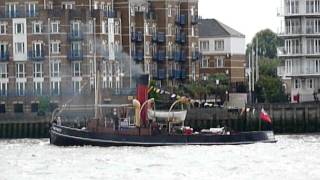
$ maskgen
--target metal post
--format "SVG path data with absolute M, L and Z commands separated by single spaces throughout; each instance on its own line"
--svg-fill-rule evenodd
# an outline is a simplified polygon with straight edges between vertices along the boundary
M 97 66 L 96 57 L 96 18 L 93 18 L 93 22 L 94 44 L 94 56 L 93 61 L 94 67 L 93 71 L 94 70 L 95 88 L 95 116 L 96 120 L 98 117 L 98 97 L 99 97 L 98 93 L 97 80 L 98 82 L 97 75 L 97 68 L 96 64 Z
M 258 42 L 259 42 L 257 37 L 256 42 L 256 55 L 255 53 L 256 57 L 256 82 L 258 82 L 259 78 L 259 47 Z

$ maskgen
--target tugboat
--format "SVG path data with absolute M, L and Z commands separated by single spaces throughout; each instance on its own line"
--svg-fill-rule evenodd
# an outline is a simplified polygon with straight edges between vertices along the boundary
M 228 130 L 224 127 L 220 128 L 213 128 L 206 130 L 202 130 L 199 132 L 194 132 L 192 128 L 184 126 L 187 110 L 173 110 L 176 104 L 185 104 L 190 103 L 190 98 L 182 97 L 174 102 L 168 111 L 164 111 L 156 110 L 154 99 L 148 99 L 148 75 L 142 75 L 137 87 L 137 99 L 133 99 L 131 104 L 114 104 L 102 105 L 95 101 L 95 118 L 89 120 L 84 127 L 78 128 L 67 126 L 61 119 L 59 115 L 62 110 L 57 109 L 58 114 L 53 113 L 50 131 L 50 143 L 59 146 L 81 146 L 85 145 L 102 146 L 160 146 L 183 145 L 234 145 L 258 143 L 275 143 L 276 141 L 272 130 L 268 131 L 240 132 L 235 132 Z M 109 109 L 109 115 L 102 115 L 100 108 Z

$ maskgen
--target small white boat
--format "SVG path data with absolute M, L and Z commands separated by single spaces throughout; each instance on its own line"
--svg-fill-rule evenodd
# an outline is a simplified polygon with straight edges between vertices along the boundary
M 173 122 L 180 123 L 184 122 L 187 114 L 187 112 L 186 110 L 178 111 L 170 111 L 172 112 L 164 111 L 159 111 L 148 109 L 148 118 L 151 119 L 157 118 L 164 119 L 168 119 Z

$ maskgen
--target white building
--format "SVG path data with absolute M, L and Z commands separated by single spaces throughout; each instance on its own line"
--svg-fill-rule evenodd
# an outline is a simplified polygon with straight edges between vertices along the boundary
M 281 76 L 283 79 L 291 81 L 291 102 L 298 102 L 297 98 L 299 93 L 299 101 L 301 102 L 314 101 L 318 93 L 320 93 L 320 0 L 284 0 L 284 6 L 282 15 L 284 18 L 284 24 L 283 29 L 279 36 L 284 39 L 284 47 L 278 47 L 278 55 L 282 63 L 278 68 L 278 76 Z

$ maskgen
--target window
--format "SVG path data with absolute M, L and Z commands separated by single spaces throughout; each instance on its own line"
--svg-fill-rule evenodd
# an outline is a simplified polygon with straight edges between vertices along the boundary
M 15 3 L 7 3 L 5 9 L 6 7 L 6 16 L 10 18 L 12 18 L 16 17 L 17 14 L 16 11 L 17 10 L 16 5 Z
M 296 14 L 299 13 L 299 1 L 297 0 L 286 0 L 285 5 L 286 9 L 286 13 L 292 14 Z
M 74 77 L 80 77 L 81 75 L 81 63 L 79 62 L 73 62 L 72 64 L 73 70 L 72 68 L 73 76 Z
M 24 34 L 24 24 L 22 23 L 16 23 L 15 26 L 15 34 Z
M 72 22 L 71 27 L 71 32 L 72 36 L 79 37 L 80 37 L 81 34 L 80 33 L 81 30 L 80 23 L 79 21 L 74 21 L 76 22 Z
M 25 82 L 16 82 L 16 95 L 19 96 L 24 96 L 25 94 Z
M 224 49 L 224 40 L 216 40 L 215 43 L 215 51 L 223 51 Z
M 292 60 L 285 60 L 285 72 L 288 74 L 292 73 Z
M 61 63 L 57 61 L 54 61 L 50 63 L 51 67 L 50 65 L 51 71 L 51 77 L 60 77 L 60 73 Z
M 42 22 L 33 22 L 32 30 L 33 34 L 41 34 L 42 32 Z
M 74 57 L 80 57 L 81 55 L 81 43 L 79 42 L 73 42 L 71 43 L 72 55 Z
M 38 108 L 39 104 L 37 103 L 32 103 L 31 106 L 31 112 L 33 113 L 37 113 L 38 112 Z
M 306 83 L 308 84 L 306 84 L 307 88 L 312 89 L 314 88 L 314 83 L 313 79 L 307 79 Z
M 301 88 L 301 80 L 299 79 L 295 79 L 294 82 L 294 88 L 297 89 Z
M 73 9 L 74 5 L 75 5 L 74 2 L 62 2 L 62 8 L 65 9 Z
M 60 43 L 59 41 L 53 41 L 52 43 L 51 41 L 50 50 L 52 54 L 59 54 L 61 52 L 61 48 Z
M 42 78 L 43 76 L 43 64 L 41 63 L 34 63 L 33 66 L 33 74 L 34 78 Z
M 42 50 L 43 50 L 42 43 L 40 42 L 34 42 L 33 45 L 33 49 L 32 53 L 33 51 L 32 56 L 35 57 L 43 57 L 44 54 Z
M 16 66 L 16 78 L 25 78 L 25 64 L 21 63 L 17 63 Z
M 14 112 L 17 113 L 23 113 L 23 104 L 19 103 L 18 104 L 14 104 Z
M 99 9 L 99 1 L 94 1 L 93 5 L 93 9 L 95 9 L 95 10 Z
M 320 71 L 320 60 L 314 60 L 314 63 L 315 73 L 319 73 Z
M 42 83 L 42 81 L 35 81 L 34 84 L 34 89 L 33 87 L 34 92 L 34 95 L 39 96 L 43 95 L 42 94 L 43 81 Z
M 200 41 L 200 50 L 203 51 L 209 51 L 210 47 L 209 49 L 209 41 Z
M 53 2 L 52 1 L 48 1 L 46 7 L 48 9 L 53 9 Z
M 0 79 L 3 78 L 7 78 L 8 77 L 7 64 L 3 63 L 1 63 L 0 66 Z
M 7 96 L 8 88 L 8 83 L 6 82 L 0 82 L 0 96 Z
M 320 11 L 320 0 L 307 0 L 306 3 L 306 13 L 319 13 Z
M 301 51 L 300 40 L 298 39 L 286 39 L 285 42 L 285 50 L 286 54 L 299 54 Z M 313 41 L 309 39 L 307 39 L 307 52 L 314 52 L 314 48 L 318 48 L 319 48 L 319 44 L 318 43 L 317 47 L 314 47 L 314 41 Z
M 7 43 L 0 43 L 0 61 L 3 60 L 7 60 L 8 58 L 8 47 Z
M 15 53 L 18 54 L 24 54 L 25 52 L 24 53 L 25 48 L 25 44 L 22 42 L 16 42 L 15 45 Z
M 74 94 L 80 94 L 81 90 L 81 82 L 79 81 L 73 81 L 73 90 Z
M 6 112 L 6 108 L 5 104 L 0 104 L 0 113 L 5 113 Z
M 204 56 L 202 59 L 201 66 L 203 68 L 208 68 L 208 64 L 209 58 Z
M 0 35 L 5 35 L 7 31 L 6 32 L 7 28 L 7 23 L 3 22 L 0 22 Z
M 53 21 L 55 22 L 51 22 L 51 33 L 59 33 L 59 26 L 60 22 L 58 21 Z
M 26 12 L 27 16 L 32 17 L 36 16 L 37 14 L 37 4 L 33 3 L 29 3 L 27 4 L 26 5 Z
M 60 86 L 61 82 L 59 81 L 52 81 L 51 84 L 51 94 L 55 96 L 59 96 L 61 92 L 60 91 Z
M 222 57 L 217 57 L 216 60 L 216 67 L 219 68 L 223 68 L 224 66 L 224 58 Z

